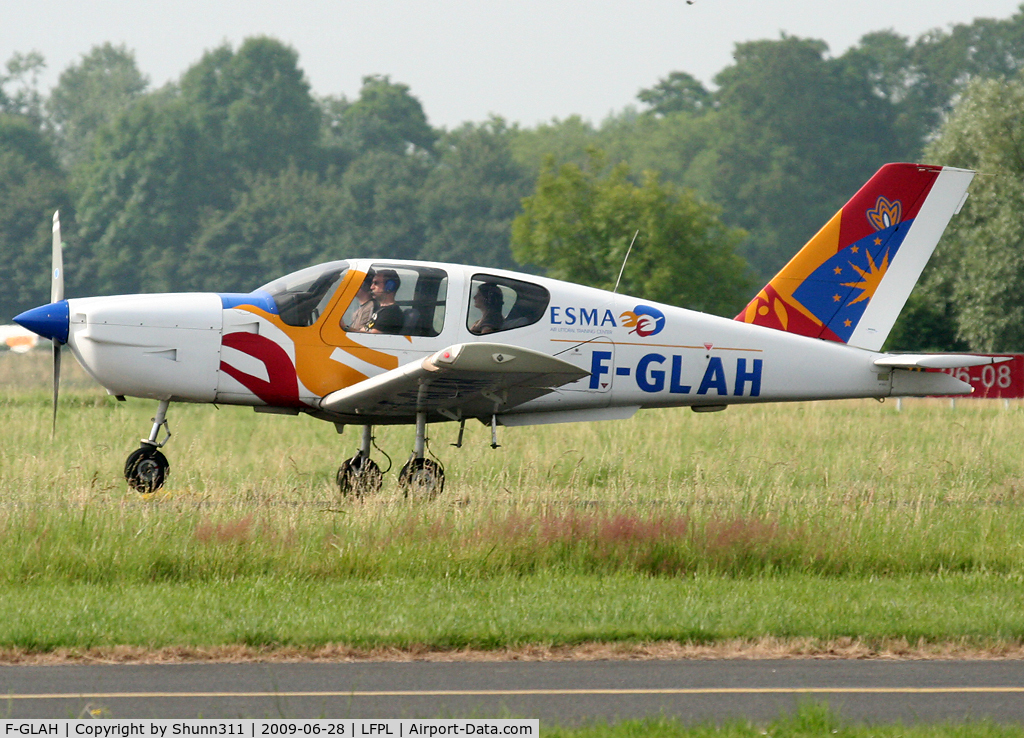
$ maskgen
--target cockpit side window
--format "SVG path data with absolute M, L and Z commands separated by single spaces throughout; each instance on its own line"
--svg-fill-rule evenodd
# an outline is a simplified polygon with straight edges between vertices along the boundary
M 410 336 L 438 336 L 444 325 L 448 275 L 445 271 L 438 268 L 401 266 L 378 263 L 371 267 L 363 284 L 342 318 L 342 329 L 351 332 L 380 333 Z
M 348 270 L 348 263 L 344 261 L 336 261 L 310 267 L 285 276 L 263 286 L 260 290 L 269 294 L 276 305 L 281 319 L 286 324 L 292 326 L 310 326 L 315 324 L 322 312 L 326 309 Z
M 467 327 L 474 335 L 483 335 L 509 330 L 534 324 L 543 316 L 550 300 L 550 295 L 546 289 L 538 285 L 504 277 L 478 274 L 473 276 L 471 283 L 470 304 L 467 314 Z

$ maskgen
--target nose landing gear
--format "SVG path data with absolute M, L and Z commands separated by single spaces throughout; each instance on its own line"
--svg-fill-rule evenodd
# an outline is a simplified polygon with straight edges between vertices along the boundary
M 147 494 L 153 492 L 163 486 L 169 467 L 169 463 L 164 455 L 154 446 L 143 444 L 140 448 L 131 453 L 126 460 L 124 474 L 129 486 L 141 494 Z
M 124 474 L 126 480 L 131 488 L 142 494 L 151 493 L 163 486 L 169 469 L 169 462 L 159 449 L 164 446 L 171 436 L 166 417 L 169 401 L 163 400 L 159 404 L 156 416 L 153 420 L 154 424 L 148 439 L 142 439 L 140 448 L 131 453 L 126 460 Z M 162 442 L 158 439 L 162 427 L 166 434 Z

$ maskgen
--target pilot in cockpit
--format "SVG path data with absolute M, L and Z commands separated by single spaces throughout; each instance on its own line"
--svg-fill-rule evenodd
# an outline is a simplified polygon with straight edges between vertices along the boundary
M 376 333 L 398 334 L 402 330 L 404 319 L 403 310 L 395 303 L 395 296 L 401 284 L 400 278 L 397 272 L 391 269 L 383 269 L 376 272 L 371 282 L 371 293 L 378 306 L 371 316 L 365 328 L 367 332 Z

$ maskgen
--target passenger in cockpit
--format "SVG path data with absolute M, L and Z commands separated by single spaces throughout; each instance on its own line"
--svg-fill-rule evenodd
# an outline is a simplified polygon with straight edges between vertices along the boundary
M 356 294 L 356 299 L 359 305 L 354 314 L 351 323 L 347 326 L 342 326 L 348 331 L 365 331 L 370 319 L 378 306 L 374 300 L 371 290 L 371 284 L 375 274 L 371 268 Z
M 503 321 L 502 309 L 504 300 L 501 290 L 496 284 L 488 282 L 480 284 L 473 298 L 474 307 L 482 312 L 482 316 L 470 327 L 470 331 L 475 334 L 480 335 L 491 333 L 501 329 Z

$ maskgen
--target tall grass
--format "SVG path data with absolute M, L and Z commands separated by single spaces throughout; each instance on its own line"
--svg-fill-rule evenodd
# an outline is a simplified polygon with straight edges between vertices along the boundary
M 663 510 L 495 509 L 470 512 L 407 506 L 373 510 L 366 507 L 343 514 L 328 510 L 267 508 L 254 512 L 137 501 L 113 507 L 83 505 L 0 511 L 0 584 L 58 580 L 101 583 L 163 581 L 199 581 L 247 576 L 280 576 L 316 580 L 394 576 L 477 577 L 532 574 L 542 571 L 593 574 L 628 572 L 654 576 L 805 574 L 822 576 L 936 574 L 952 572 L 1024 573 L 1020 542 L 1024 536 L 1024 516 L 991 510 L 863 511 L 855 515 L 820 508 L 803 517 L 728 516 L 713 512 L 696 515 Z
M 961 723 L 930 723 L 862 724 L 844 718 L 839 711 L 832 708 L 826 703 L 806 700 L 800 702 L 793 714 L 783 714 L 771 721 L 728 720 L 721 724 L 710 723 L 689 725 L 677 718 L 664 716 L 604 724 L 600 723 L 578 727 L 544 726 L 544 734 L 553 738 L 631 738 L 638 735 L 647 738 L 759 738 L 764 735 L 779 738 L 803 738 L 809 736 L 835 736 L 841 738 L 1008 738 L 1024 735 L 1024 727 L 997 723 L 989 720 L 974 720 Z
M 1015 440 L 1024 437 L 1024 412 L 984 402 L 913 401 L 897 413 L 893 404 L 858 402 L 741 407 L 707 417 L 682 410 L 644 411 L 629 421 L 507 430 L 498 451 L 488 449 L 489 429 L 467 427 L 466 448 L 450 449 L 454 425 L 431 426 L 432 448 L 447 465 L 447 490 L 436 502 L 407 502 L 390 480 L 380 495 L 364 500 L 340 498 L 332 481 L 339 462 L 354 451 L 358 436 L 313 419 L 259 415 L 245 409 L 171 405 L 171 476 L 165 489 L 147 497 L 128 490 L 120 475 L 125 457 L 148 432 L 154 403 L 109 399 L 74 368 L 64 384 L 57 440 L 50 439 L 47 355 L 0 356 L 0 563 L 0 582 L 187 582 L 261 576 L 314 580 L 416 576 L 471 578 L 552 572 L 684 577 L 712 574 L 739 577 L 773 574 L 881 576 L 954 572 L 1024 573 L 1024 463 Z M 412 442 L 409 428 L 379 428 L 376 442 L 401 465 Z

